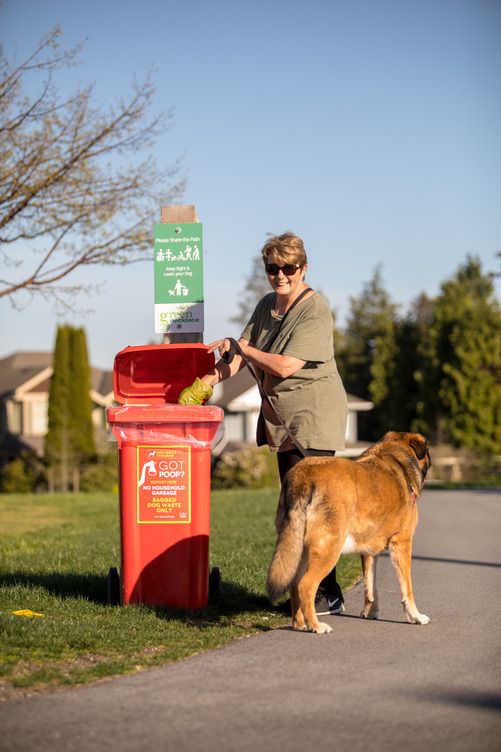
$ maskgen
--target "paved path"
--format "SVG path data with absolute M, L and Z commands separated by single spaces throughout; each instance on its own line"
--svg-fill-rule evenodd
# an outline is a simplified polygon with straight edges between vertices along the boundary
M 363 602 L 360 586 L 346 596 L 347 614 L 331 618 L 334 633 L 320 636 L 277 629 L 168 666 L 79 689 L 6 702 L 0 705 L 0 750 L 96 752 L 103 750 L 140 751 L 149 749 L 200 752 L 250 751 L 289 752 L 340 748 L 355 752 L 432 751 L 472 752 L 501 750 L 501 632 L 500 627 L 501 585 L 501 494 L 492 492 L 443 492 L 427 490 L 420 501 L 421 519 L 415 541 L 414 582 L 417 606 L 433 620 L 428 626 L 408 625 L 403 618 L 396 579 L 388 558 L 381 557 L 378 570 L 382 618 L 376 622 L 356 618 Z

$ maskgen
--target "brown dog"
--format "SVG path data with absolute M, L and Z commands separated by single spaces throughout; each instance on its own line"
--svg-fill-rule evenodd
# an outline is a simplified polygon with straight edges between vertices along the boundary
M 314 605 L 318 585 L 336 564 L 341 554 L 359 552 L 361 556 L 365 588 L 365 602 L 361 617 L 377 619 L 378 609 L 375 575 L 376 556 L 388 547 L 399 578 L 405 615 L 411 623 L 428 624 L 429 618 L 418 611 L 414 601 L 410 572 L 412 541 L 418 519 L 417 500 L 431 462 L 426 440 L 421 434 L 390 432 L 355 460 L 341 458 L 307 457 L 289 471 L 284 481 L 276 515 L 277 543 L 268 573 L 267 590 L 270 600 L 275 602 L 285 591 L 290 590 L 293 628 L 319 633 L 332 632 L 331 626 L 318 621 Z

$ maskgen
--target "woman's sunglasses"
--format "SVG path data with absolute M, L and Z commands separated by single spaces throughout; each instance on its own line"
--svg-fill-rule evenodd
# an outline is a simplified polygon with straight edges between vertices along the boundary
M 277 276 L 280 270 L 287 276 L 294 276 L 297 270 L 301 267 L 293 264 L 286 264 L 282 266 L 273 263 L 265 264 L 266 273 L 271 276 Z

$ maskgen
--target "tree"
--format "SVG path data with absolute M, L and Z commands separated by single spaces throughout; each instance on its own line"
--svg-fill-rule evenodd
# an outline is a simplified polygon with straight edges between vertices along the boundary
M 489 276 L 492 278 L 500 277 L 501 275 L 501 271 L 497 271 L 495 272 L 490 272 Z M 501 251 L 499 251 L 495 253 L 496 259 L 497 257 L 500 261 L 501 264 Z
M 393 303 L 383 284 L 381 267 L 377 266 L 372 277 L 365 285 L 359 297 L 350 297 L 350 311 L 348 316 L 344 334 L 337 353 L 337 360 L 345 387 L 350 392 L 360 397 L 373 400 L 376 405 L 382 404 L 388 395 L 388 390 L 395 357 L 395 331 L 397 310 L 398 306 Z M 382 420 L 378 420 L 377 411 L 375 415 L 367 414 L 361 417 L 360 425 L 361 433 L 372 439 L 377 438 Z
M 4 493 L 32 493 L 38 488 L 37 484 L 42 482 L 40 469 L 38 459 L 28 452 L 22 452 L 19 456 L 4 465 L 0 469 L 0 491 Z
M 68 392 L 68 410 L 70 417 L 70 427 L 74 474 L 75 478 L 79 476 L 80 468 L 96 455 L 96 450 L 92 417 L 92 401 L 90 396 L 91 382 L 91 376 L 85 332 L 83 328 L 70 330 L 70 380 Z
M 376 407 L 375 418 L 377 436 L 389 428 L 397 429 L 397 425 L 402 425 L 402 415 L 400 411 L 395 409 L 394 393 L 393 388 L 398 375 L 396 367 L 399 350 L 397 341 L 398 331 L 398 322 L 394 315 L 386 317 L 382 315 L 377 323 L 378 331 L 373 338 L 372 357 L 369 370 L 371 378 L 369 385 L 369 394 Z
M 171 114 L 145 120 L 155 94 L 150 77 L 133 88 L 130 96 L 105 112 L 93 104 L 93 87 L 79 88 L 72 96 L 61 96 L 53 83 L 55 74 L 75 63 L 79 49 L 65 51 L 60 48 L 60 28 L 56 28 L 44 37 L 33 53 L 19 64 L 9 62 L 0 47 L 0 253 L 9 271 L 8 278 L 0 279 L 0 297 L 7 297 L 15 307 L 19 307 L 22 290 L 30 296 L 38 294 L 55 302 L 57 306 L 68 307 L 68 297 L 90 289 L 81 283 L 68 281 L 79 268 L 92 265 L 124 264 L 149 259 L 153 218 L 160 204 L 170 202 L 182 193 L 184 182 L 179 177 L 179 164 L 157 171 L 152 157 L 141 157 L 142 150 L 150 148 Z
M 71 480 L 74 490 L 78 490 L 81 471 L 95 456 L 96 452 L 92 419 L 92 402 L 90 396 L 90 370 L 87 353 L 86 339 L 84 330 L 65 325 L 58 327 L 53 362 L 53 373 L 49 395 L 48 416 L 48 431 L 45 442 L 45 460 L 49 470 L 50 487 L 67 491 Z
M 492 278 L 483 274 L 480 261 L 469 256 L 465 263 L 460 266 L 455 276 L 443 283 L 440 294 L 434 302 L 429 342 L 424 349 L 424 371 L 422 375 L 422 388 L 434 411 L 435 415 L 424 415 L 424 429 L 435 427 L 435 438 L 441 441 L 450 441 L 455 445 L 482 451 L 487 454 L 501 454 L 501 343 L 499 333 L 501 329 L 501 309 L 494 295 Z
M 385 331 L 376 338 L 371 370 L 372 380 L 369 386 L 369 391 L 373 400 L 377 407 L 375 414 L 378 432 L 382 433 L 390 429 L 400 431 L 414 430 L 419 411 L 431 403 L 423 400 L 418 386 L 422 367 L 422 344 L 429 341 L 429 329 L 433 302 L 422 292 L 411 305 L 407 313 L 388 320 Z
M 70 389 L 70 328 L 66 326 L 58 326 L 53 359 L 53 373 L 50 384 L 48 408 L 48 430 L 45 440 L 45 460 L 49 473 L 49 488 L 53 490 L 58 486 L 64 492 L 68 490 L 70 457 L 71 457 L 70 436 L 70 417 L 68 408 Z M 60 481 L 56 484 L 56 470 Z

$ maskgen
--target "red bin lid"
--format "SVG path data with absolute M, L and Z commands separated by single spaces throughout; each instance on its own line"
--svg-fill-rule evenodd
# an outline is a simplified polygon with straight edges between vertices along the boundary
M 173 344 L 130 346 L 121 351 L 115 356 L 113 376 L 115 400 L 121 404 L 155 404 L 176 403 L 181 391 L 198 377 L 203 376 L 214 367 L 215 357 L 205 344 Z

